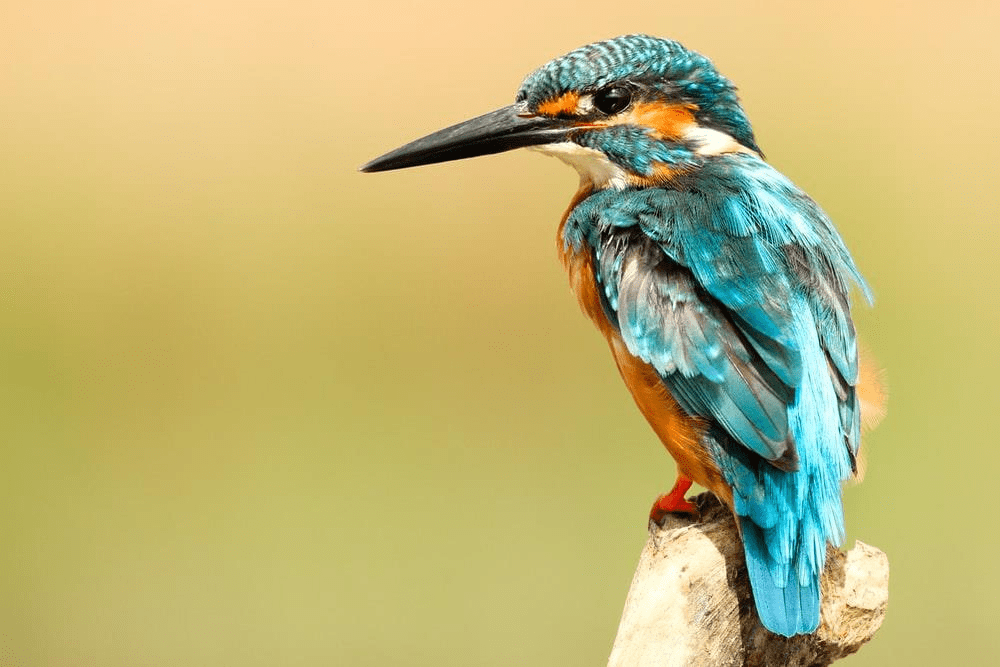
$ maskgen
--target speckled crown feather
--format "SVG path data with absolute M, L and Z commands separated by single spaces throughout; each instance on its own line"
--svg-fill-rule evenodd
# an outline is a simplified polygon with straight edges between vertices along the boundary
M 735 86 L 718 72 L 710 59 L 686 48 L 678 42 L 640 34 L 622 36 L 580 47 L 543 65 L 525 78 L 517 94 L 516 101 L 527 102 L 530 108 L 569 91 L 594 91 L 616 81 L 633 80 L 660 88 L 665 93 L 697 106 L 696 118 L 704 125 L 725 131 L 745 146 L 759 151 L 749 121 L 739 103 Z

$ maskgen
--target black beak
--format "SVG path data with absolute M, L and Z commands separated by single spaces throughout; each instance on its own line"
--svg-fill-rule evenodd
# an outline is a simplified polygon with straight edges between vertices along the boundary
M 423 165 L 503 152 L 517 148 L 563 141 L 573 129 L 572 121 L 528 114 L 523 104 L 514 104 L 444 129 L 407 144 L 371 161 L 359 168 L 363 172 L 376 172 Z

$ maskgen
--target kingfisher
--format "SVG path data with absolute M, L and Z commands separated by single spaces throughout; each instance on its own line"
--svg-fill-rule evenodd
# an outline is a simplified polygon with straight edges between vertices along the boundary
M 580 185 L 558 227 L 557 248 L 580 306 L 607 341 L 620 374 L 643 415 L 676 462 L 678 475 L 672 490 L 657 499 L 649 516 L 658 521 L 670 512 L 698 513 L 685 495 L 694 481 L 714 493 L 735 514 L 757 612 L 764 627 L 788 637 L 816 631 L 820 618 L 820 578 L 829 545 L 838 546 L 845 537 L 842 484 L 858 474 L 862 423 L 858 349 L 848 293 L 854 283 L 871 303 L 871 293 L 832 222 L 812 199 L 766 162 L 733 84 L 705 57 L 673 41 L 645 35 L 627 35 L 581 47 L 543 65 L 524 79 L 512 104 L 413 141 L 362 166 L 361 171 L 374 172 L 448 161 L 529 147 L 562 159 L 579 171 Z

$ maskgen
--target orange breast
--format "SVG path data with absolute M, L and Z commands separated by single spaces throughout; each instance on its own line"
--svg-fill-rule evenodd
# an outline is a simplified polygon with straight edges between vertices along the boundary
M 569 210 L 561 223 L 557 242 L 561 260 L 569 274 L 571 286 L 584 312 L 594 323 L 606 339 L 621 375 L 640 410 L 675 461 L 681 474 L 712 491 L 723 501 L 731 506 L 732 496 L 718 469 L 701 443 L 706 424 L 703 419 L 687 415 L 668 391 L 655 369 L 629 352 L 618 330 L 607 318 L 601 303 L 593 267 L 592 254 L 585 249 L 578 252 L 571 248 L 565 248 L 562 239 L 562 230 L 568 217 Z M 590 192 L 584 188 L 571 203 L 570 210 Z

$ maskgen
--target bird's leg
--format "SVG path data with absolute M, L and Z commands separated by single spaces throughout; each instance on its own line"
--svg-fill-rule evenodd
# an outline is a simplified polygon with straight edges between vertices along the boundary
M 692 485 L 692 481 L 679 473 L 675 484 L 669 493 L 660 495 L 654 503 L 650 511 L 650 519 L 659 525 L 668 513 L 683 513 L 698 517 L 700 513 L 697 507 L 685 499 L 685 494 Z

